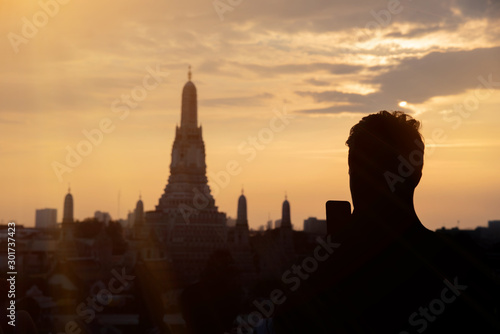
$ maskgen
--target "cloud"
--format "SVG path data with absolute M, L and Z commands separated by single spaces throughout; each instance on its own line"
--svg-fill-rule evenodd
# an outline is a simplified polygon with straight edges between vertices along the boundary
M 388 33 L 384 35 L 384 37 L 389 38 L 412 38 L 421 37 L 438 31 L 442 31 L 444 27 L 442 25 L 436 24 L 435 25 L 427 26 L 417 26 L 413 27 L 407 31 L 403 32 L 400 30 L 388 32 Z
M 335 103 L 341 98 L 345 108 L 369 106 L 374 101 L 382 105 L 404 97 L 409 101 L 424 101 L 435 95 L 451 94 L 475 83 L 475 77 L 487 70 L 485 63 L 494 66 L 486 54 L 480 55 L 464 54 L 461 60 L 458 54 L 447 52 L 421 57 L 432 49 L 412 45 L 408 47 L 389 43 L 391 38 L 410 39 L 424 36 L 440 30 L 450 30 L 466 22 L 468 17 L 490 18 L 494 16 L 498 7 L 499 0 L 417 1 L 401 0 L 402 12 L 392 16 L 387 28 L 386 41 L 367 49 L 356 49 L 349 40 L 352 30 L 364 28 L 367 22 L 375 20 L 373 14 L 387 9 L 387 1 L 358 0 L 355 4 L 338 0 L 298 0 L 244 1 L 226 14 L 226 19 L 221 22 L 210 1 L 190 0 L 185 2 L 151 1 L 145 6 L 131 0 L 111 0 L 105 3 L 69 3 L 26 45 L 21 45 L 21 52 L 15 56 L 8 42 L 0 43 L 0 53 L 4 60 L 0 65 L 5 81 L 0 86 L 0 98 L 4 110 L 32 112 L 36 110 L 63 110 L 108 108 L 109 100 L 133 87 L 145 66 L 160 62 L 169 64 L 171 70 L 182 68 L 188 63 L 202 73 L 233 78 L 243 85 L 254 79 L 246 73 L 257 75 L 268 92 L 274 87 L 273 77 L 288 76 L 318 87 L 341 86 L 344 77 L 360 75 L 359 81 L 380 87 L 378 95 L 338 95 L 341 93 L 308 94 L 318 101 Z M 40 9 L 36 3 L 26 10 L 18 2 L 10 1 L 17 9 L 14 13 L 0 12 L 0 31 L 4 36 L 10 31 L 20 32 L 23 16 L 29 16 Z M 259 94 L 259 89 L 250 88 L 248 95 L 201 101 L 209 105 L 234 105 L 235 101 L 252 105 L 264 99 Z M 304 79 L 316 73 L 325 74 L 319 79 Z M 476 68 L 475 72 L 455 71 L 464 67 Z M 477 60 L 478 64 L 467 64 L 468 55 Z M 372 64 L 359 62 L 366 58 L 377 59 Z M 373 72 L 361 77 L 368 67 Z M 409 30 L 400 29 L 406 22 Z M 432 61 L 440 64 L 433 69 Z M 103 100 L 104 94 L 112 97 Z M 303 36 L 302 32 L 313 32 Z
M 362 110 L 361 108 L 357 108 L 353 106 L 330 106 L 330 107 L 311 109 L 307 109 L 299 110 L 296 112 L 307 114 L 332 114 L 353 113 L 366 113 L 378 111 L 373 109 L 369 110 Z
M 334 101 L 339 102 L 346 102 L 353 103 L 357 104 L 362 103 L 367 99 L 366 95 L 357 94 L 353 93 L 345 93 L 337 91 L 325 91 L 321 92 L 301 91 L 297 91 L 296 94 L 300 96 L 306 97 L 308 96 L 313 98 L 315 102 L 321 103 L 322 102 L 330 102 Z
M 250 106 L 261 105 L 264 100 L 274 97 L 274 95 L 270 93 L 263 93 L 250 96 L 244 96 L 229 98 L 200 99 L 199 104 L 203 106 L 210 107 L 233 106 Z
M 337 64 L 333 63 L 323 63 L 315 62 L 317 63 L 303 64 L 293 64 L 293 63 L 271 66 L 254 64 L 232 63 L 237 66 L 253 72 L 261 76 L 266 76 L 282 74 L 308 74 L 322 71 L 328 73 L 337 75 L 354 74 L 362 70 L 364 67 L 359 65 L 345 64 L 341 63 Z
M 484 48 L 467 51 L 434 52 L 420 58 L 415 57 L 404 59 L 396 66 L 363 82 L 380 87 L 377 92 L 364 95 L 353 93 L 345 93 L 337 90 L 317 91 L 295 91 L 297 95 L 304 97 L 311 97 L 315 102 L 320 103 L 330 102 L 336 104 L 323 108 L 302 110 L 301 112 L 308 113 L 370 112 L 377 110 L 395 108 L 399 100 L 405 100 L 413 104 L 421 104 L 434 97 L 441 96 L 455 95 L 480 86 L 479 76 L 488 81 L 489 75 L 496 85 L 490 88 L 500 89 L 500 47 L 494 48 Z
M 500 16 L 500 0 L 458 0 L 455 4 L 460 10 L 462 14 L 471 17 L 487 17 L 493 19 L 498 19 Z
M 308 79 L 304 80 L 305 83 L 310 84 L 316 86 L 327 86 L 331 85 L 331 82 L 323 80 L 318 80 L 314 78 L 310 78 L 312 79 Z
M 478 86 L 478 76 L 486 77 L 491 73 L 494 80 L 500 81 L 500 47 L 483 48 L 467 51 L 441 52 L 433 52 L 421 58 L 410 58 L 402 60 L 398 66 L 387 72 L 383 73 L 368 81 L 372 84 L 380 84 L 380 94 L 393 99 L 404 99 L 411 103 L 422 103 L 436 96 L 444 96 L 458 94 Z

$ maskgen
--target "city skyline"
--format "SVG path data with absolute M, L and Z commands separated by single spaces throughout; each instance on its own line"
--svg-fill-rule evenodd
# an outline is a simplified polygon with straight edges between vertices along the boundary
M 62 214 L 63 200 L 70 182 L 75 202 L 75 219 L 91 218 L 96 210 L 109 212 L 114 219 L 125 218 L 142 194 L 146 212 L 155 208 L 169 175 L 170 153 L 180 118 L 181 93 L 189 64 L 192 68 L 199 99 L 199 122 L 203 127 L 209 183 L 218 209 L 235 219 L 238 199 L 243 187 L 248 203 L 248 223 L 253 228 L 280 218 L 285 191 L 291 204 L 292 223 L 297 230 L 310 215 L 324 220 L 326 200 L 350 200 L 346 141 L 350 128 L 364 115 L 384 109 L 406 111 L 421 121 L 427 147 L 422 180 L 416 191 L 416 210 L 423 224 L 430 229 L 456 226 L 459 219 L 461 228 L 473 228 L 499 218 L 500 180 L 497 170 L 500 163 L 497 112 L 500 101 L 500 43 L 499 8 L 495 4 L 446 1 L 437 5 L 429 1 L 416 3 L 391 1 L 348 3 L 295 2 L 291 4 L 242 2 L 223 13 L 210 2 L 150 2 L 148 7 L 132 1 L 101 4 L 69 2 L 58 4 L 57 13 L 34 3 L 5 2 L 0 5 L 0 36 L 0 70 L 4 73 L 0 82 L 1 186 L 0 220 L 16 219 L 17 223 L 34 227 L 35 209 L 54 208 Z M 56 175 L 54 161 L 66 166 L 67 146 L 76 151 L 79 143 L 91 137 L 94 129 L 102 131 L 84 157 L 68 172 Z M 229 162 L 236 161 L 241 171 L 232 175 L 226 185 L 216 185 L 213 175 L 227 171 Z M 26 25 L 42 19 L 45 12 L 48 21 L 26 35 Z M 271 123 L 278 113 L 294 116 L 282 124 Z M 120 195 L 120 217 L 116 216 Z

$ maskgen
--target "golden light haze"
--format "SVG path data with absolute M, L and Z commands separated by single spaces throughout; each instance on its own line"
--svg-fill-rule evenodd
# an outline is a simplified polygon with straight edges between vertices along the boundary
M 109 212 L 113 218 L 126 218 L 141 193 L 146 210 L 153 210 L 167 182 L 175 126 L 180 123 L 181 90 L 187 79 L 187 65 L 192 65 L 193 79 L 198 91 L 198 121 L 203 127 L 209 175 L 225 170 L 229 161 L 237 161 L 242 171 L 216 194 L 216 206 L 234 218 L 238 197 L 243 186 L 248 203 L 249 225 L 256 228 L 280 217 L 285 191 L 291 204 L 292 224 L 301 230 L 304 218 L 325 216 L 324 204 L 328 199 L 350 200 L 346 141 L 350 128 L 367 114 L 381 110 L 405 110 L 423 123 L 422 132 L 427 146 L 422 180 L 416 191 L 416 210 L 425 226 L 433 230 L 441 226 L 471 228 L 500 218 L 500 139 L 498 135 L 500 127 L 500 31 L 498 3 L 485 1 L 403 1 L 390 13 L 389 1 L 243 1 L 220 17 L 211 1 L 112 0 L 108 1 L 25 1 L 5 0 L 0 3 L 0 166 L 0 219 L 33 227 L 36 208 L 58 208 L 58 221 L 62 219 L 63 199 L 70 183 L 75 202 L 75 218 L 82 220 L 98 210 Z M 53 168 L 54 161 L 66 165 L 67 145 L 73 149 L 86 137 L 82 132 L 100 128 L 103 119 L 110 119 L 102 140 L 82 161 L 59 179 Z M 285 111 L 295 117 L 267 143 L 260 142 L 254 160 L 237 148 L 269 127 L 276 111 Z M 144 87 L 144 77 L 153 70 L 159 77 L 158 86 L 147 90 L 144 98 L 132 100 L 127 116 L 113 107 L 113 102 L 132 95 L 136 86 Z M 36 32 L 27 30 L 26 23 L 34 25 Z

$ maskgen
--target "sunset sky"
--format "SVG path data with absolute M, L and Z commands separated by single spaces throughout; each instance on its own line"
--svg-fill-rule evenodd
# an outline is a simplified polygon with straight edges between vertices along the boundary
M 285 191 L 291 204 L 292 224 L 302 230 L 303 220 L 310 216 L 325 218 L 324 204 L 328 199 L 349 200 L 346 140 L 350 129 L 363 116 L 383 109 L 407 111 L 423 123 L 422 131 L 427 145 L 423 177 L 416 193 L 416 211 L 427 228 L 450 227 L 472 228 L 500 217 L 500 0 L 387 1 L 283 0 L 161 0 L 54 1 L 1 0 L 0 7 L 0 219 L 33 227 L 37 208 L 58 208 L 58 221 L 62 220 L 63 201 L 69 184 L 75 200 L 75 219 L 91 218 L 97 210 L 109 212 L 113 219 L 126 217 L 142 193 L 145 210 L 154 210 L 167 182 L 175 126 L 180 124 L 181 95 L 190 63 L 198 93 L 198 119 L 203 128 L 209 175 L 220 174 L 231 160 L 237 161 L 242 170 L 221 187 L 209 180 L 219 209 L 234 218 L 242 186 L 247 198 L 250 227 L 257 228 L 269 219 L 279 219 Z M 72 167 L 67 165 L 67 146 L 74 150 L 86 139 L 83 131 L 105 128 L 101 142 L 91 146 L 91 151 Z M 269 130 L 276 113 L 291 115 L 280 131 Z M 71 168 L 57 175 L 55 165 Z M 127 106 L 121 98 L 135 96 Z M 254 145 L 255 155 L 247 152 Z

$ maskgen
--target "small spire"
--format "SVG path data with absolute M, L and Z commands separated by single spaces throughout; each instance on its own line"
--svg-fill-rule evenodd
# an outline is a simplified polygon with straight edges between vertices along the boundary
M 72 192 L 71 191 L 70 183 L 68 183 L 68 193 Z
M 287 192 L 285 190 L 285 200 L 287 200 Z
M 192 74 L 191 71 L 191 65 L 189 65 L 188 68 L 188 80 L 191 81 Z
M 244 195 L 244 189 L 242 184 L 242 187 L 241 194 Z

